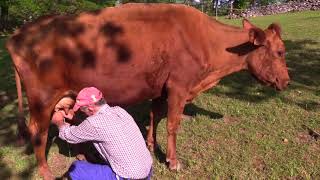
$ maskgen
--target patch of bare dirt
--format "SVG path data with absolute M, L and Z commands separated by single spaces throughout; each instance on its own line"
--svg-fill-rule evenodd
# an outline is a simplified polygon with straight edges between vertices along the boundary
M 302 180 L 306 179 L 301 176 L 292 176 L 294 177 L 289 177 L 283 178 L 286 180 Z
M 296 138 L 295 138 L 297 143 L 300 144 L 305 144 L 310 143 L 313 139 L 308 132 L 302 132 L 298 133 L 298 134 Z
M 239 119 L 234 117 L 228 116 L 224 116 L 223 119 L 224 123 L 229 124 L 233 124 L 239 122 Z
M 65 173 L 66 173 L 71 163 L 72 163 L 70 159 L 69 161 L 68 158 L 63 155 L 55 153 L 50 155 L 49 162 L 48 161 L 51 171 L 52 169 L 52 172 L 55 176 L 60 177 Z
M 210 146 L 214 147 L 214 146 L 218 145 L 218 142 L 215 140 L 211 139 L 207 141 L 207 144 Z
M 259 139 L 261 139 L 265 137 L 266 135 L 260 132 L 256 132 L 256 137 Z
M 266 165 L 264 161 L 261 157 L 255 156 L 253 159 L 252 164 L 255 170 L 259 172 L 265 171 L 267 166 Z
M 212 123 L 211 128 L 214 129 L 219 129 L 220 127 L 221 126 L 217 123 Z
M 319 142 L 317 143 L 312 143 L 309 147 L 309 151 L 312 152 L 316 153 L 320 153 L 320 143 Z
M 246 134 L 247 130 L 246 128 L 240 128 L 239 130 L 239 134 Z

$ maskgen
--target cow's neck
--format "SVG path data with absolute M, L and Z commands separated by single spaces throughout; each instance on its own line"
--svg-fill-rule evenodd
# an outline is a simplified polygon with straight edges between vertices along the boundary
M 225 66 L 225 67 L 218 70 L 211 71 L 201 82 L 191 89 L 190 96 L 187 101 L 190 101 L 198 94 L 211 88 L 218 84 L 221 79 L 226 76 L 235 72 L 237 72 L 246 68 L 246 64 L 243 60 L 243 63 L 240 63 L 233 66 Z
M 191 99 L 201 92 L 211 88 L 217 84 L 223 77 L 242 70 L 247 69 L 247 65 L 246 60 L 248 52 L 245 52 L 251 49 L 246 49 L 251 46 L 247 44 L 249 40 L 248 32 L 238 28 L 235 28 L 228 26 L 220 28 L 221 33 L 223 30 L 223 36 L 218 36 L 214 37 L 212 49 L 216 48 L 216 41 L 220 42 L 218 46 L 219 49 L 216 51 L 212 51 L 209 62 L 211 66 L 210 66 L 204 79 L 192 89 L 189 100 Z M 213 31 L 217 31 L 216 27 Z
M 242 70 L 247 69 L 247 64 L 246 60 L 248 53 L 252 51 L 252 46 L 249 42 L 249 38 L 248 31 L 238 28 L 224 25 L 220 23 L 215 23 L 210 33 L 212 33 L 211 42 L 212 45 L 208 51 L 210 52 L 209 65 L 204 77 L 196 86 L 191 89 L 189 97 L 187 101 L 190 101 L 200 93 L 217 85 L 220 80 L 224 77 L 231 74 Z
M 242 29 L 236 28 L 232 29 L 232 27 L 227 27 L 231 29 L 223 29 L 224 33 L 222 38 L 218 37 L 216 38 L 221 39 L 219 45 L 219 51 L 215 54 L 211 55 L 212 68 L 211 72 L 208 76 L 214 76 L 218 80 L 228 75 L 248 68 L 247 67 L 246 59 L 248 55 L 254 48 L 249 41 L 248 32 Z

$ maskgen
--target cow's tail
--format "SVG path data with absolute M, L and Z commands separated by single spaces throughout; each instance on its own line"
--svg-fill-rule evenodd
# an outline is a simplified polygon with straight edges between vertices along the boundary
M 16 87 L 18 99 L 18 114 L 19 118 L 20 118 L 24 117 L 23 108 L 23 100 L 22 93 L 21 82 L 20 77 L 16 69 L 17 68 L 14 68 L 15 74 Z

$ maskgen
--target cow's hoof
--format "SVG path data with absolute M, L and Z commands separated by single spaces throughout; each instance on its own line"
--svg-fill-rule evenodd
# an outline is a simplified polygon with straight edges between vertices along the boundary
M 148 143 L 148 145 L 147 146 L 150 152 L 154 152 L 155 148 L 154 149 L 154 144 L 152 143 Z
M 188 115 L 182 114 L 181 117 L 183 120 L 190 120 L 194 117 Z
M 44 180 L 54 180 L 55 178 L 52 173 L 49 169 L 48 167 L 39 167 L 38 171 L 39 171 L 40 176 L 42 176 Z
M 153 144 L 155 143 L 148 143 L 148 148 L 150 152 L 156 152 L 154 151 L 158 149 L 156 148 L 159 148 L 157 143 Z
M 182 167 L 179 161 L 176 161 L 176 163 L 173 163 L 167 160 L 168 164 L 169 162 L 169 167 L 170 171 L 179 172 L 182 168 Z

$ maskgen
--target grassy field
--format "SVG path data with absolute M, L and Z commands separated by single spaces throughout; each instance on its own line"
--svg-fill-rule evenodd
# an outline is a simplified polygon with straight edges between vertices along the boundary
M 162 161 L 161 152 L 154 155 L 154 179 L 292 179 L 320 179 L 320 142 L 310 135 L 307 129 L 303 127 L 305 125 L 316 131 L 320 132 L 320 15 L 319 11 L 302 12 L 254 18 L 250 20 L 260 27 L 265 28 L 274 21 L 281 24 L 283 31 L 283 37 L 287 51 L 287 62 L 292 80 L 289 88 L 283 92 L 277 92 L 271 88 L 265 87 L 259 84 L 246 72 L 237 73 L 226 78 L 215 88 L 204 93 L 191 104 L 186 107 L 186 112 L 193 115 L 193 119 L 182 121 L 177 142 L 178 155 L 184 167 L 182 171 L 178 173 L 170 172 Z M 3 36 L 0 40 L 0 168 L 0 179 L 39 179 L 35 168 L 36 163 L 30 147 L 16 147 L 14 142 L 16 129 L 15 117 L 17 110 L 17 104 L 14 79 L 9 56 L 3 46 L 5 38 Z M 61 176 L 66 170 L 74 158 L 74 154 L 69 155 L 68 146 L 60 141 L 54 138 L 48 154 L 49 164 L 56 176 Z M 146 124 L 148 117 L 148 104 L 143 104 L 134 109 L 134 115 L 140 125 Z M 158 133 L 160 147 L 163 153 L 166 147 L 166 119 L 159 124 Z M 229 24 L 240 25 L 241 20 L 226 20 L 221 18 L 220 20 Z M 55 134 L 51 133 L 51 138 Z

